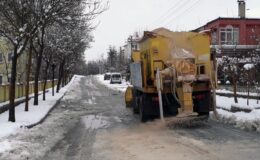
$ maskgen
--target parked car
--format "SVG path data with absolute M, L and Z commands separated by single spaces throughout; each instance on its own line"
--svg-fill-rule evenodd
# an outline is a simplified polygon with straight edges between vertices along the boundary
M 110 80 L 111 76 L 111 73 L 105 73 L 104 78 L 104 80 Z
M 110 82 L 111 84 L 116 83 L 117 83 L 121 84 L 122 82 L 122 77 L 120 73 L 112 73 L 111 76 Z

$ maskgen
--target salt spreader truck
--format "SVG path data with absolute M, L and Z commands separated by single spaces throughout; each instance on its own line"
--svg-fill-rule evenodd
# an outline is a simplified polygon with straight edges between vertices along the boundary
M 208 116 L 212 109 L 214 99 L 212 95 L 212 91 L 216 86 L 216 68 L 214 55 L 210 55 L 210 37 L 208 33 L 184 32 L 173 32 L 164 28 L 161 28 L 151 31 L 145 31 L 143 36 L 139 43 L 140 50 L 132 51 L 132 62 L 130 65 L 130 76 L 132 87 L 128 87 L 125 94 L 126 107 L 132 107 L 134 113 L 139 113 L 141 122 L 146 121 L 148 117 L 161 115 L 161 117 L 167 115 L 178 117 L 193 117 Z

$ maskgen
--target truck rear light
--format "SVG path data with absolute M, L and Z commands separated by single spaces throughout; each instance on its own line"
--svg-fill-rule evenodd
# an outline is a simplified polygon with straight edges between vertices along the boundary
M 205 99 L 205 95 L 195 95 L 195 99 L 197 100 L 201 100 Z
M 159 97 L 157 96 L 153 97 L 152 96 L 152 101 L 160 102 L 159 101 Z

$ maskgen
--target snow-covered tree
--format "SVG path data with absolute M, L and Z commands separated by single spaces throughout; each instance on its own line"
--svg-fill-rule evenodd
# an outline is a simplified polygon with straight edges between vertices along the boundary
M 26 0 L 6 0 L 0 2 L 0 36 L 2 36 L 9 40 L 13 47 L 12 66 L 11 72 L 10 93 L 9 99 L 10 103 L 9 116 L 9 121 L 15 122 L 15 112 L 14 103 L 15 93 L 16 73 L 17 59 L 25 50 L 29 41 L 32 42 L 29 46 L 33 45 L 34 51 L 36 53 L 35 84 L 35 99 L 34 104 L 38 104 L 38 82 L 46 41 L 45 36 L 47 28 L 56 24 L 58 24 L 63 27 L 59 29 L 65 29 L 63 42 L 58 44 L 63 45 L 63 47 L 58 47 L 60 53 L 65 50 L 64 58 L 62 58 L 63 66 L 68 58 L 67 54 L 75 52 L 71 48 L 70 44 L 74 39 L 66 40 L 70 35 L 71 28 L 81 28 L 84 26 L 86 31 L 90 32 L 93 28 L 92 21 L 95 17 L 104 11 L 105 9 L 101 0 Z M 91 38 L 87 34 L 86 39 Z M 83 36 L 87 32 L 82 32 Z M 78 25 L 82 23 L 85 25 Z M 81 47 L 85 49 L 87 47 Z M 80 41 L 75 41 L 75 43 Z M 55 44 L 53 44 L 54 48 Z
M 237 84 L 241 70 L 240 72 L 240 69 L 238 65 L 239 59 L 240 58 L 234 57 L 223 56 L 223 57 L 218 59 L 217 62 L 219 67 L 217 68 L 221 71 L 226 75 L 228 76 L 228 79 L 230 79 L 232 83 L 233 87 L 234 97 L 234 102 L 237 103 L 238 103 L 237 94 Z

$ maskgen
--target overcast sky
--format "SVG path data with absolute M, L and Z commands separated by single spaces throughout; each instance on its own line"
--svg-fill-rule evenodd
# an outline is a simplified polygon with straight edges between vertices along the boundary
M 97 18 L 97 22 L 100 23 L 93 33 L 95 41 L 92 43 L 91 48 L 85 51 L 85 56 L 87 61 L 96 60 L 102 56 L 106 57 L 109 45 L 113 45 L 117 47 L 123 46 L 128 36 L 137 31 L 152 30 L 159 27 L 165 27 L 174 31 L 188 31 L 197 28 L 218 17 L 238 17 L 238 9 L 237 0 L 110 0 L 109 5 L 109 9 Z M 247 13 L 247 17 L 260 18 L 260 0 L 247 0 L 246 3 Z

